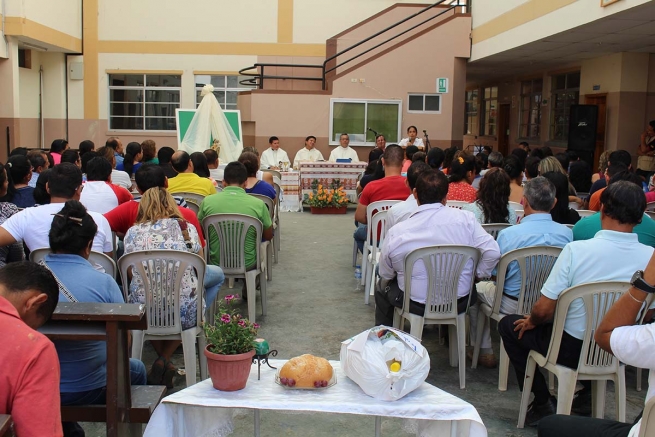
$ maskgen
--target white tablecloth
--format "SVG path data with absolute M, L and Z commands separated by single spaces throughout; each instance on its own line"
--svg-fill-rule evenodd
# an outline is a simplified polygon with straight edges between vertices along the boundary
M 293 212 L 297 212 L 302 211 L 300 196 L 300 175 L 298 171 L 290 171 L 288 172 L 281 172 L 282 180 L 281 178 L 280 186 L 282 191 L 282 195 L 280 207 L 281 211 L 286 212 L 292 211 Z
M 418 436 L 455 436 L 486 437 L 487 433 L 479 415 L 472 405 L 427 383 L 398 401 L 392 402 L 379 401 L 368 396 L 353 382 L 342 373 L 339 361 L 331 361 L 337 375 L 338 382 L 335 386 L 321 391 L 291 390 L 281 387 L 274 382 L 275 370 L 262 366 L 261 380 L 257 382 L 257 366 L 253 364 L 246 389 L 234 392 L 222 392 L 214 389 L 209 379 L 165 398 L 155 411 L 145 431 L 145 437 L 186 436 L 226 436 L 232 433 L 233 429 L 231 408 L 241 408 L 303 412 L 320 412 L 418 419 Z M 281 367 L 287 360 L 271 360 L 272 366 Z

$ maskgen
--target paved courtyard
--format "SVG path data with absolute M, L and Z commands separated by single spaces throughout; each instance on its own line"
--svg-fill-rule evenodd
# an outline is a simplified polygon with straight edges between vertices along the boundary
M 354 210 L 350 208 L 346 215 L 311 215 L 308 211 L 304 213 L 283 213 L 281 217 L 282 247 L 279 264 L 275 265 L 273 279 L 268 286 L 268 315 L 260 318 L 261 306 L 257 302 L 258 322 L 262 324 L 259 336 L 267 339 L 271 347 L 279 351 L 278 358 L 288 359 L 306 352 L 334 360 L 339 360 L 340 342 L 374 325 L 374 305 L 364 305 L 363 291 L 359 290 L 352 266 L 352 239 Z M 467 361 L 466 390 L 459 389 L 457 368 L 449 367 L 447 345 L 440 344 L 438 327 L 426 327 L 423 333 L 423 343 L 430 353 L 431 369 L 427 382 L 469 402 L 477 408 L 490 436 L 515 437 L 537 436 L 536 429 L 516 429 L 520 397 L 513 370 L 510 369 L 508 392 L 497 391 L 498 369 L 472 369 Z M 283 414 L 272 412 L 261 412 L 262 436 L 349 436 L 356 437 L 374 435 L 374 419 L 370 417 L 318 414 Z M 636 372 L 630 366 L 627 370 L 627 420 L 632 421 L 642 408 L 646 391 L 636 392 Z M 415 435 L 402 420 L 391 419 L 382 421 L 382 436 L 406 436 Z M 253 412 L 243 411 L 236 418 L 235 436 L 253 436 Z M 614 419 L 613 385 L 609 383 L 605 418 Z M 88 436 L 104 436 L 104 424 L 85 425 Z M 143 356 L 148 369 L 155 357 L 151 347 L 146 345 Z M 175 364 L 180 368 L 184 366 L 181 348 L 174 357 Z M 185 387 L 184 376 L 176 379 L 175 392 Z M 220 296 L 234 292 L 225 286 Z M 494 348 L 498 348 L 498 335 L 494 332 Z M 644 374 L 644 390 L 648 376 Z

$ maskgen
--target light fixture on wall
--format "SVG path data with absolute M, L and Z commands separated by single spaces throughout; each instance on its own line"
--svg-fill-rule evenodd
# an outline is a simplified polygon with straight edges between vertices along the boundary
M 21 45 L 26 48 L 28 48 L 40 51 L 48 51 L 48 48 L 34 44 L 23 42 Z

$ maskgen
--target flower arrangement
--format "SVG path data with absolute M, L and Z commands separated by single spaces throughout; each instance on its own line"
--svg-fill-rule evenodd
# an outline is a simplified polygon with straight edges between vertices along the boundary
M 252 323 L 247 319 L 242 317 L 236 309 L 232 309 L 233 301 L 239 297 L 238 295 L 229 295 L 224 298 L 224 302 L 220 302 L 214 325 L 205 324 L 204 329 L 207 341 L 209 351 L 216 354 L 229 355 L 235 355 L 249 352 L 255 348 L 255 340 L 259 326 L 258 324 Z
M 334 179 L 331 183 L 329 189 L 325 188 L 316 178 L 312 182 L 311 187 L 313 192 L 304 196 L 304 202 L 308 204 L 310 207 L 319 208 L 326 208 L 330 207 L 339 208 L 347 206 L 349 200 L 339 179 Z

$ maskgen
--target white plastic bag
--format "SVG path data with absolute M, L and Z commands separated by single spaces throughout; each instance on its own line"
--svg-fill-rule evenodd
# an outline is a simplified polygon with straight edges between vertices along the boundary
M 400 399 L 420 386 L 427 378 L 430 368 L 430 361 L 428 352 L 415 337 L 396 329 L 384 326 L 377 326 L 343 342 L 341 347 L 340 356 L 341 367 L 345 374 L 358 385 L 368 395 L 379 400 L 392 401 Z M 400 363 L 401 369 L 397 372 L 392 372 L 389 368 L 389 364 L 395 360 Z

